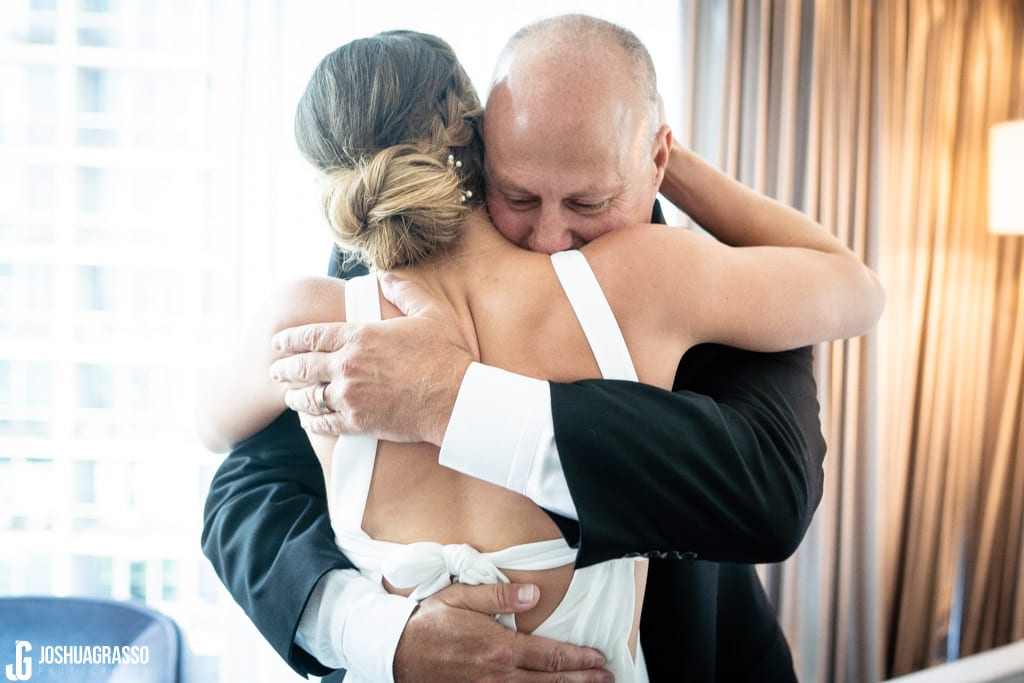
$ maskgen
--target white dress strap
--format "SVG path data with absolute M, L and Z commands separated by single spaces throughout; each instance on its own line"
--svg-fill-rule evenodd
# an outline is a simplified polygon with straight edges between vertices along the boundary
M 361 526 L 372 477 L 378 442 L 376 438 L 362 435 L 340 435 L 332 455 L 332 472 L 345 474 L 342 476 L 331 476 L 331 503 L 337 502 L 338 507 L 332 509 L 332 522 L 336 535 L 342 535 L 368 538 Z M 352 322 L 372 322 L 381 320 L 377 276 L 372 273 L 347 280 L 345 286 L 346 320 Z
M 378 282 L 375 273 L 356 277 L 346 281 L 345 292 L 346 314 L 346 320 L 352 322 L 373 322 L 380 321 L 382 317 L 379 300 Z
M 577 250 L 552 253 L 551 259 L 555 272 L 583 330 L 604 378 L 638 381 L 634 365 L 615 317 L 599 284 L 583 253 Z

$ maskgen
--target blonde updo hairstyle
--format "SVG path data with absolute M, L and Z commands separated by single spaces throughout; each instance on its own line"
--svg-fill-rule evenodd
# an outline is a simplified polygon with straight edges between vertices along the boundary
M 309 161 L 326 175 L 323 208 L 337 242 L 377 269 L 390 269 L 412 265 L 447 250 L 458 238 L 462 222 L 483 197 L 483 150 L 480 129 L 482 109 L 476 93 L 450 46 L 438 37 L 409 31 L 391 31 L 345 44 L 322 59 L 298 104 L 295 121 L 295 133 L 299 149 Z

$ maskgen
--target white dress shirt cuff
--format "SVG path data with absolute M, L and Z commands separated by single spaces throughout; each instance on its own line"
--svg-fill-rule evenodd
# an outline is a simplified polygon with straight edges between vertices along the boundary
M 394 683 L 393 662 L 398 643 L 410 616 L 417 604 L 414 600 L 387 593 L 382 586 L 366 578 L 353 569 L 330 571 L 318 581 L 303 612 L 295 637 L 295 643 L 311 654 L 325 666 L 337 669 L 343 668 L 352 672 L 354 679 Z
M 524 495 L 545 509 L 576 520 L 577 512 L 570 495 L 555 442 L 549 387 L 547 382 L 472 362 L 464 376 L 441 448 L 439 462 L 444 466 Z

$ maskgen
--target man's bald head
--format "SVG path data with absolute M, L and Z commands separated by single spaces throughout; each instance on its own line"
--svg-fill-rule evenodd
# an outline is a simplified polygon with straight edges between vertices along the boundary
M 577 247 L 618 226 L 648 221 L 667 161 L 671 140 L 648 51 L 631 32 L 604 20 L 582 15 L 565 15 L 527 26 L 512 37 L 498 62 L 484 117 L 485 160 L 488 204 L 497 228 L 511 240 L 535 251 L 550 252 Z
M 589 15 L 569 14 L 538 21 L 521 29 L 510 38 L 499 57 L 492 80 L 492 89 L 525 74 L 534 87 L 565 94 L 566 88 L 579 90 L 592 86 L 602 91 L 609 88 L 626 88 L 649 113 L 652 133 L 665 121 L 661 99 L 657 89 L 656 72 L 649 52 L 634 33 L 618 25 Z

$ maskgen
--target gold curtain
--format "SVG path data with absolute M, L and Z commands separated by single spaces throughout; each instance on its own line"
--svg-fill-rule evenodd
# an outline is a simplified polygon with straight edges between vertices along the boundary
M 883 154 L 879 235 L 882 241 L 881 271 L 890 300 L 879 337 L 884 469 L 880 483 L 884 543 L 882 577 L 887 673 L 897 675 L 1024 637 L 1024 557 L 1021 546 L 1024 523 L 1024 449 L 1020 439 L 1024 345 L 1024 308 L 1018 304 L 1022 278 L 1020 238 L 996 237 L 987 232 L 987 137 L 990 124 L 1024 115 L 1024 9 L 1019 0 L 880 2 L 879 47 Z
M 815 361 L 827 448 L 824 497 L 802 546 L 789 561 L 760 570 L 794 651 L 797 673 L 803 683 L 876 681 L 1024 637 L 1024 441 L 1019 430 L 1024 414 L 1024 282 L 1021 238 L 991 236 L 986 229 L 987 132 L 990 123 L 1024 115 L 1024 3 L 1015 0 L 881 0 L 875 2 L 695 0 L 684 4 L 685 66 L 692 95 L 679 136 L 706 157 L 747 184 L 807 212 L 844 241 L 883 277 L 889 304 L 877 331 L 863 338 L 818 347 Z

